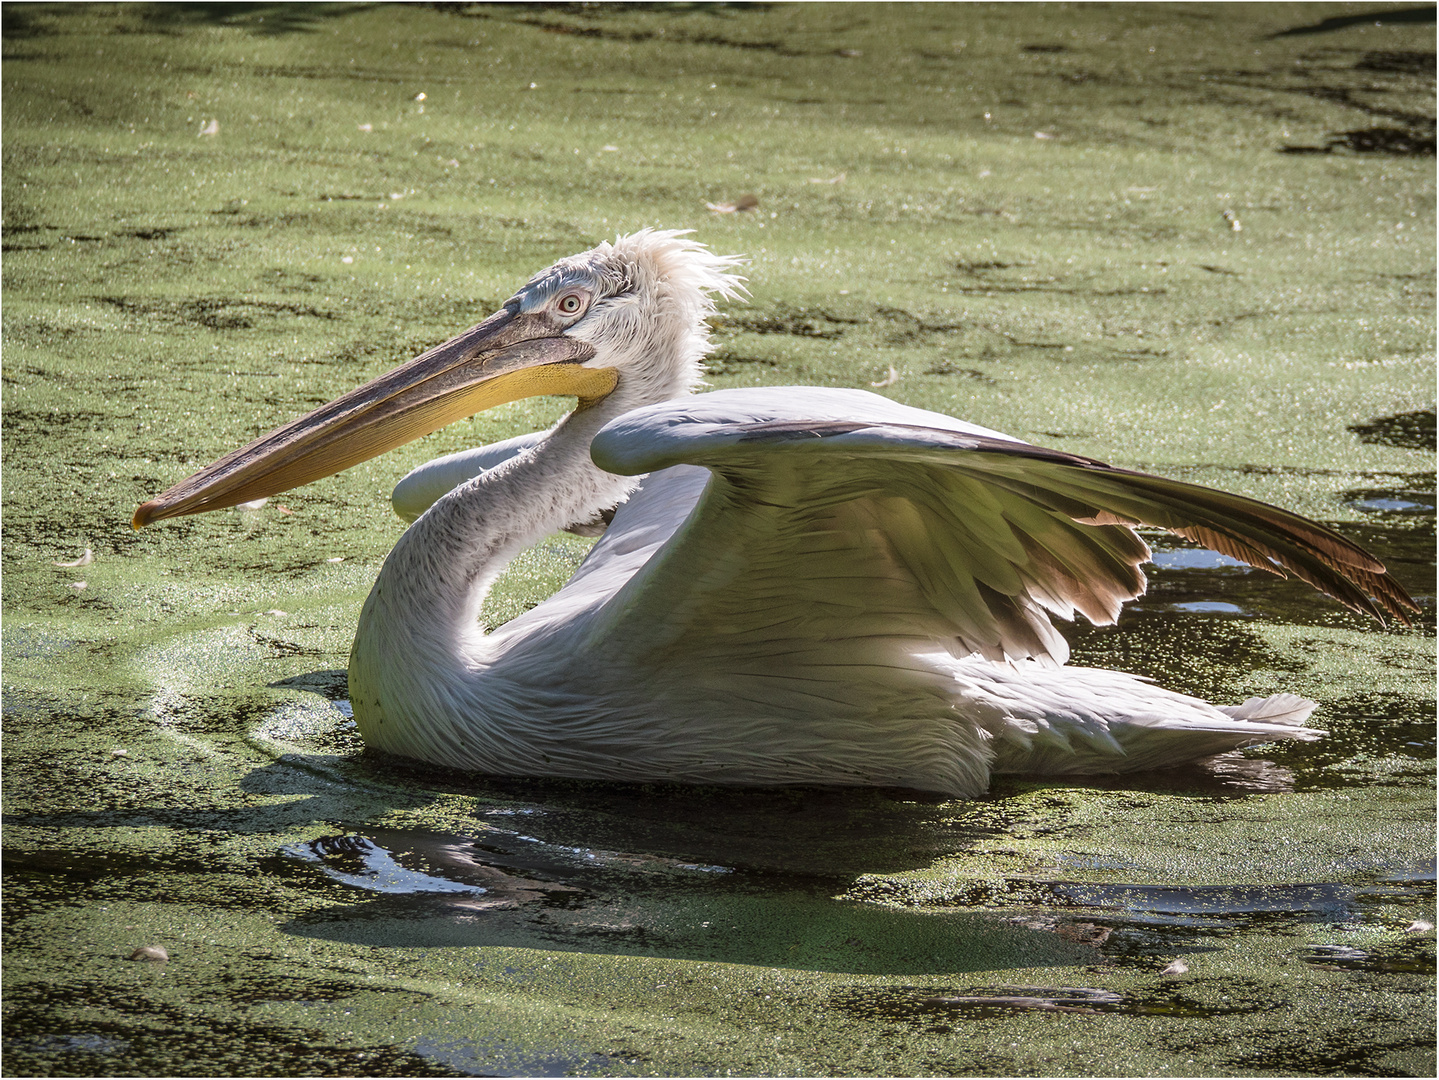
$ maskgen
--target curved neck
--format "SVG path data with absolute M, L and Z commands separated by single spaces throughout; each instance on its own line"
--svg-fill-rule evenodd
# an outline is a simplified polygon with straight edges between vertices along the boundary
M 590 459 L 589 446 L 596 432 L 617 413 L 607 399 L 569 414 L 538 444 L 445 494 L 403 534 L 383 566 L 361 618 L 356 646 L 377 621 L 391 626 L 408 625 L 412 643 L 406 651 L 413 656 L 414 645 L 425 641 L 455 658 L 457 650 L 472 659 L 484 639 L 477 618 L 488 589 L 507 563 L 529 545 L 578 521 L 589 521 L 624 498 L 638 481 L 599 470 Z
M 497 660 L 478 619 L 487 590 L 509 560 L 533 542 L 576 521 L 586 521 L 625 498 L 639 480 L 607 473 L 595 466 L 589 456 L 590 443 L 598 429 L 630 404 L 605 400 L 567 415 L 540 443 L 445 494 L 404 533 L 385 562 L 361 612 L 349 665 L 349 688 L 354 717 L 367 744 L 401 754 L 433 760 L 459 735 L 465 716 L 477 721 L 489 711 L 477 696 L 487 681 L 474 676 Z

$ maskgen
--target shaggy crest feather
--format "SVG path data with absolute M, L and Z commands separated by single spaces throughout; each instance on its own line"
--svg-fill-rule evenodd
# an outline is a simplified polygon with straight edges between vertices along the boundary
M 712 351 L 707 320 L 715 313 L 717 298 L 735 299 L 744 293 L 743 278 L 732 271 L 743 263 L 743 257 L 718 255 L 686 234 L 690 231 L 645 229 L 556 264 L 556 268 L 595 272 L 607 285 L 593 311 L 603 317 L 590 326 L 577 328 L 576 338 L 607 345 L 607 363 L 629 362 L 631 380 L 647 403 L 693 391 L 703 380 L 702 358 Z M 651 362 L 665 356 L 667 363 Z M 623 342 L 623 350 L 613 347 Z

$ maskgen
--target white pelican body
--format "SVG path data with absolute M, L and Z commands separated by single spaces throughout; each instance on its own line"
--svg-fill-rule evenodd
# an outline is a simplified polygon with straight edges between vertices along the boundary
M 1154 523 L 1273 572 L 1292 571 L 1356 609 L 1402 615 L 1412 602 L 1372 557 L 1321 525 L 1251 500 L 1103 465 L 859 391 L 810 388 L 732 390 L 688 396 L 700 373 L 711 296 L 737 287 L 725 261 L 673 233 L 643 232 L 556 264 L 467 334 L 235 453 L 139 509 L 135 523 L 244 501 L 331 473 L 483 405 L 528 393 L 575 393 L 581 405 L 549 432 L 431 463 L 396 489 L 397 510 L 420 513 L 389 556 L 363 609 L 349 667 L 353 714 L 367 745 L 420 760 L 492 774 L 737 784 L 865 784 L 979 795 L 994 772 L 1103 773 L 1176 765 L 1251 743 L 1323 734 L 1301 726 L 1314 704 L 1288 694 L 1219 708 L 1124 673 L 1064 666 L 1068 649 L 1049 615 L 1112 623 L 1126 600 L 1143 593 L 1148 549 L 1131 526 Z M 548 601 L 487 634 L 478 620 L 486 590 L 510 557 L 554 530 L 598 522 L 614 508 L 613 521 L 569 583 Z

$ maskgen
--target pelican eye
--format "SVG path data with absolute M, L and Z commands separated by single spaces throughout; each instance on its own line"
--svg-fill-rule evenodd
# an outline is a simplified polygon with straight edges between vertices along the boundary
M 556 308 L 562 315 L 577 315 L 583 310 L 585 303 L 583 295 L 579 293 L 571 292 L 560 297 L 556 304 Z

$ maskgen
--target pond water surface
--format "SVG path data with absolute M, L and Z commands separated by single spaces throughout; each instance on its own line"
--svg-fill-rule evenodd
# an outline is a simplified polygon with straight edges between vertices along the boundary
M 11 1075 L 839 1075 L 1434 1075 L 1434 9 L 1370 5 L 952 6 L 18 5 L 4 7 L 4 1071 Z M 1382 557 L 1424 608 L 1415 628 L 1368 623 L 1321 596 L 1157 535 L 1151 591 L 1113 628 L 1072 627 L 1075 663 L 1123 668 L 1222 703 L 1286 690 L 1315 698 L 1325 740 L 1254 748 L 1185 770 L 1063 784 L 1008 778 L 971 803 L 893 791 L 700 789 L 473 778 L 364 753 L 349 718 L 345 666 L 359 605 L 402 526 L 387 508 L 392 483 L 421 460 L 547 425 L 569 404 L 546 399 L 504 407 L 266 505 L 129 530 L 133 507 L 226 451 L 471 325 L 553 259 L 640 226 L 689 227 L 719 251 L 748 254 L 751 298 L 716 319 L 712 384 L 869 386 L 1037 442 L 1258 497 L 1328 521 Z M 536 604 L 576 566 L 588 542 L 560 536 L 518 559 L 489 605 L 496 622 Z

